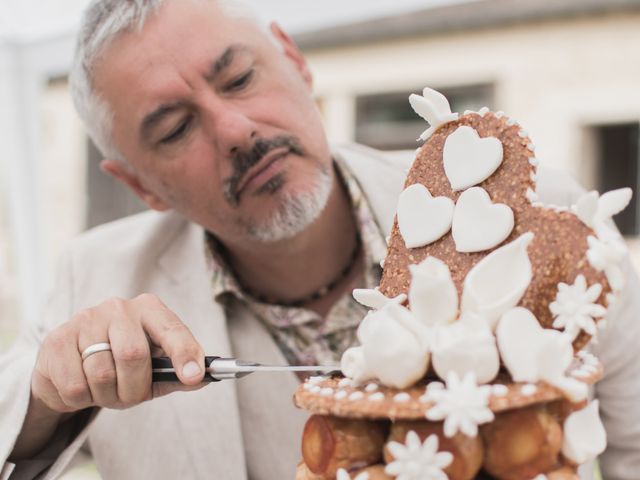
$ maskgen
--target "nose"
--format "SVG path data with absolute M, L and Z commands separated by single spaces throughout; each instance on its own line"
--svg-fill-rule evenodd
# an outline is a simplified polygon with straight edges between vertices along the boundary
M 255 122 L 251 119 L 245 106 L 241 105 L 229 100 L 217 98 L 207 102 L 206 110 L 204 114 L 204 119 L 205 127 L 210 137 L 214 142 L 217 149 L 224 155 L 232 155 L 239 150 L 251 148 L 258 134 Z

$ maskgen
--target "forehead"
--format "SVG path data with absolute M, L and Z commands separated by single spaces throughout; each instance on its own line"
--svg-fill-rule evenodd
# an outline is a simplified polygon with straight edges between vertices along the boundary
M 121 106 L 138 106 L 142 110 L 152 108 L 157 102 L 171 101 L 180 89 L 188 90 L 190 85 L 190 75 L 206 75 L 212 64 L 229 46 L 241 44 L 251 51 L 258 51 L 267 43 L 266 36 L 255 23 L 248 19 L 228 17 L 213 1 L 197 1 L 174 0 L 166 2 L 156 13 L 150 15 L 142 30 L 122 33 L 111 42 L 96 62 L 93 75 L 94 87 L 117 114 Z

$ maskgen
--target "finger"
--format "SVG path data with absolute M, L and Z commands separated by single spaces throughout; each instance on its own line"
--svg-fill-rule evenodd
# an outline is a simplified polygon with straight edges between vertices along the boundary
M 174 381 L 169 381 L 167 382 L 157 382 L 153 383 L 151 392 L 152 398 L 157 398 L 178 391 L 185 392 L 198 390 L 205 387 L 212 382 L 204 382 L 194 385 L 184 385 L 183 383 Z M 153 358 L 160 357 L 166 357 L 168 356 L 162 348 L 150 344 L 151 351 L 151 355 Z
M 117 395 L 123 406 L 132 406 L 152 398 L 151 387 L 151 355 L 148 339 L 140 323 L 130 318 L 117 317 L 109 327 L 109 335 L 117 377 Z
M 205 387 L 211 384 L 203 382 L 199 384 L 195 385 L 185 385 L 181 383 L 177 382 L 158 382 L 152 384 L 152 398 L 158 398 L 167 395 L 171 393 L 179 391 L 184 392 L 195 391 Z
M 120 406 L 117 391 L 118 380 L 114 361 L 110 351 L 103 351 L 92 355 L 86 358 L 83 363 L 83 368 L 95 405 L 110 408 L 117 408 Z
M 93 406 L 93 398 L 83 370 L 82 361 L 77 342 L 77 330 L 65 325 L 51 332 L 46 338 L 43 344 L 43 353 L 47 371 L 50 372 L 50 380 L 55 387 L 60 398 L 66 406 L 75 411 Z
M 77 409 L 67 406 L 59 395 L 58 390 L 50 379 L 50 372 L 41 370 L 40 359 L 33 372 L 31 382 L 31 388 L 33 395 L 46 405 L 50 409 L 56 412 L 63 413 L 72 413 Z
M 119 399 L 117 393 L 117 377 L 115 365 L 111 351 L 101 351 L 86 357 L 82 364 L 83 370 L 95 404 L 102 407 L 119 408 Z M 99 343 L 109 343 L 108 320 L 95 308 L 90 314 L 93 321 L 83 322 L 78 341 L 78 349 L 82 352 L 91 345 Z
M 170 358 L 176 370 L 176 374 L 181 382 L 186 385 L 196 385 L 203 381 L 204 373 L 204 353 L 200 345 L 195 339 L 185 324 L 156 297 L 152 295 L 142 295 L 134 300 L 138 306 L 143 328 L 153 343 L 162 348 Z

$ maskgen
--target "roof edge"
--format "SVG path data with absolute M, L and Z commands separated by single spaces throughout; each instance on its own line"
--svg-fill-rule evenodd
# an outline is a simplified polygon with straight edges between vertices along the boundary
M 536 0 L 477 0 L 415 11 L 392 16 L 304 32 L 292 36 L 300 48 L 305 51 L 389 40 L 418 35 L 431 35 L 533 22 L 603 14 L 634 10 L 640 11 L 640 0 L 564 0 L 560 1 Z

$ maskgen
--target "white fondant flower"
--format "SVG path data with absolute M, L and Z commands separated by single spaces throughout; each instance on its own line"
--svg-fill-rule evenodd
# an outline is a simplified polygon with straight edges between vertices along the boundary
M 412 278 L 409 293 L 409 298 L 411 310 L 419 321 L 430 327 L 449 324 L 455 320 L 458 312 L 458 294 L 447 265 L 436 257 L 428 257 L 418 265 L 409 265 Z
M 514 381 L 534 383 L 541 380 L 555 386 L 564 392 L 572 401 L 578 401 L 587 397 L 587 387 L 584 383 L 567 376 L 566 372 L 570 365 L 573 357 L 572 339 L 567 335 L 558 331 L 541 327 L 535 316 L 528 309 L 517 307 L 510 310 L 503 315 L 496 330 L 497 341 L 502 360 Z
M 437 435 L 430 435 L 423 443 L 415 431 L 408 431 L 404 444 L 392 441 L 388 443 L 387 447 L 395 459 L 385 467 L 385 473 L 395 476 L 397 480 L 447 480 L 448 476 L 442 471 L 453 462 L 453 455 L 449 452 L 438 452 L 439 442 Z
M 553 325 L 556 328 L 564 328 L 565 333 L 574 341 L 581 329 L 593 336 L 597 334 L 596 325 L 594 319 L 603 317 L 606 313 L 606 309 L 602 305 L 595 303 L 602 291 L 602 286 L 597 283 L 587 288 L 586 278 L 582 275 L 578 275 L 573 285 L 562 283 L 558 283 L 558 291 L 555 301 L 549 305 L 550 310 L 555 318 Z
M 587 238 L 589 248 L 587 252 L 587 257 L 591 265 L 598 270 L 604 272 L 611 287 L 615 291 L 620 291 L 624 286 L 624 275 L 620 267 L 620 264 L 628 251 L 623 240 L 614 233 L 598 236 L 598 238 L 591 236 Z
M 588 406 L 581 410 L 574 412 L 568 416 L 564 423 L 564 436 L 562 450 L 563 455 L 577 464 L 581 464 L 594 459 L 606 449 L 606 433 L 603 426 L 598 412 L 599 404 L 597 400 L 591 402 Z
M 370 476 L 367 472 L 362 472 L 352 479 L 348 472 L 344 469 L 341 468 L 337 470 L 336 480 L 369 480 Z
M 519 302 L 530 283 L 532 276 L 532 268 L 526 249 L 534 237 L 533 233 L 527 232 L 512 242 L 492 252 L 475 265 L 468 273 L 464 283 L 461 305 L 461 313 L 475 313 L 486 319 L 493 331 L 502 314 Z
M 410 311 L 404 307 L 393 302 L 389 302 L 380 310 L 368 314 L 358 327 L 358 337 L 363 346 L 350 348 L 343 354 L 341 367 L 346 376 L 360 382 L 375 378 L 379 379 L 383 384 L 397 388 L 405 388 L 416 382 L 425 374 L 429 364 L 429 350 L 424 340 L 426 327 L 416 320 Z
M 491 386 L 477 386 L 475 375 L 471 372 L 466 374 L 462 381 L 456 372 L 450 372 L 447 378 L 445 389 L 429 389 L 425 394 L 428 400 L 436 404 L 425 414 L 428 420 L 437 421 L 444 420 L 444 433 L 446 437 L 451 438 L 459 431 L 470 437 L 475 437 L 478 432 L 478 425 L 494 420 L 494 415 L 488 406 L 491 390 Z
M 458 119 L 458 114 L 452 112 L 448 101 L 446 97 L 440 93 L 430 88 L 423 89 L 423 96 L 412 94 L 409 98 L 410 104 L 416 113 L 430 124 L 430 127 L 419 136 L 425 142 L 439 126 L 447 122 Z
M 351 379 L 358 383 L 363 383 L 376 377 L 368 368 L 364 356 L 363 346 L 359 346 L 357 347 L 351 347 L 344 352 L 341 359 L 341 370 L 346 377 Z
M 497 376 L 500 365 L 500 360 L 495 338 L 484 320 L 471 314 L 465 314 L 457 322 L 437 330 L 432 345 L 432 362 L 435 371 L 440 378 L 446 379 L 451 371 L 462 377 L 468 372 L 474 373 L 479 384 L 484 384 L 490 382 Z

